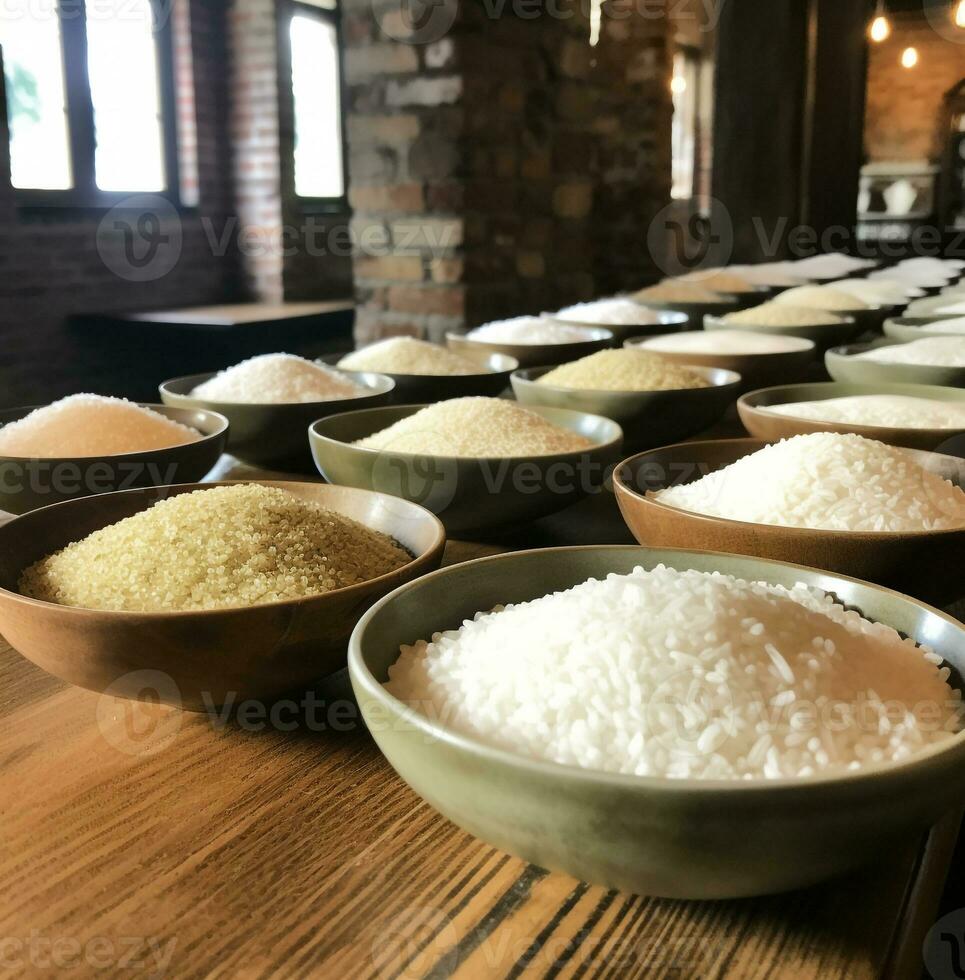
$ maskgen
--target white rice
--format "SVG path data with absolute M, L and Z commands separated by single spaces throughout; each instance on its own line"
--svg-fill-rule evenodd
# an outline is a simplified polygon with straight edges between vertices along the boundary
M 523 316 L 500 321 L 494 321 L 480 326 L 468 332 L 467 337 L 476 340 L 491 342 L 518 344 L 549 344 L 583 342 L 595 339 L 586 328 L 557 324 L 539 317 Z
M 829 253 L 813 256 L 788 263 L 788 267 L 796 274 L 812 279 L 822 279 L 840 277 L 861 269 L 874 265 L 874 261 L 849 256 L 839 253 Z
M 965 527 L 965 491 L 936 473 L 922 469 L 906 451 L 853 434 L 817 433 L 797 436 L 765 447 L 695 481 L 648 493 L 647 497 L 683 510 L 750 523 L 842 531 L 905 532 L 944 530 Z
M 588 325 L 588 326 L 613 324 L 626 325 L 646 324 L 653 322 L 654 313 L 628 297 L 614 296 L 589 302 L 580 303 L 562 308 L 552 315 L 560 319 Z
M 791 589 L 695 571 L 659 567 L 592 579 L 566 591 L 480 613 L 457 628 L 401 648 L 399 661 L 389 668 L 388 692 L 444 727 L 520 755 L 581 768 L 639 776 L 702 779 L 773 779 L 831 775 L 899 762 L 951 739 L 959 728 L 960 694 L 948 685 L 949 671 L 933 651 L 834 603 L 830 596 L 800 584 Z
M 358 384 L 346 375 L 326 366 L 286 353 L 276 353 L 255 356 L 220 372 L 191 391 L 192 396 L 228 403 L 271 404 L 319 402 L 357 397 L 369 391 L 366 387 Z
M 891 344 L 855 355 L 857 359 L 877 362 L 881 363 L 952 367 L 965 367 L 965 333 L 961 336 L 927 337 L 906 343 Z
M 833 287 L 808 285 L 790 288 L 777 295 L 773 302 L 782 305 L 811 308 L 829 312 L 843 312 L 868 308 L 869 304 L 855 295 Z
M 955 402 L 901 395 L 860 395 L 811 401 L 806 401 L 767 406 L 761 410 L 783 415 L 820 421 L 873 426 L 960 430 L 965 428 L 965 402 Z
M 934 314 L 949 314 L 956 315 L 965 314 L 965 300 L 957 300 L 959 301 L 950 302 L 941 306 L 934 310 Z
M 957 317 L 955 318 L 945 319 L 923 324 L 922 329 L 930 333 L 965 334 L 965 317 Z
M 813 342 L 802 338 L 769 334 L 758 331 L 724 330 L 692 331 L 662 335 L 641 341 L 633 346 L 660 352 L 712 354 L 774 354 L 808 350 L 814 348 Z
M 923 290 L 908 285 L 898 280 L 872 280 L 866 279 L 845 279 L 836 281 L 831 284 L 834 289 L 840 290 L 855 296 L 872 305 L 901 305 L 907 303 L 911 297 L 923 295 Z

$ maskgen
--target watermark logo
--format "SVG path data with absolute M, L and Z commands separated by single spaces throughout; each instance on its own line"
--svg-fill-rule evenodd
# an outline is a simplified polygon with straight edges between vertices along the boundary
M 692 211 L 688 203 L 672 202 L 661 209 L 652 220 L 647 231 L 647 244 L 649 253 L 657 266 L 666 276 L 674 277 L 687 275 L 698 281 L 701 274 L 728 264 L 732 256 L 734 241 L 733 224 L 728 210 L 718 199 L 710 199 L 709 206 L 700 212 Z
M 922 949 L 923 962 L 933 980 L 965 980 L 965 909 L 957 909 L 939 918 L 926 935 Z
M 373 465 L 372 474 L 373 485 L 378 487 L 384 492 L 417 503 L 438 516 L 449 508 L 456 496 L 459 480 L 457 459 L 441 456 L 418 455 L 403 451 L 395 451 L 391 445 L 385 451 L 380 452 Z
M 940 3 L 924 3 L 923 6 L 925 15 L 932 29 L 944 39 L 959 44 L 965 44 L 965 14 L 960 7 L 958 0 L 951 5 Z
M 456 18 L 459 0 L 400 0 L 384 5 L 378 0 L 372 0 L 372 11 L 382 33 L 393 40 L 413 45 L 425 45 L 440 40 L 449 32 Z
M 104 739 L 115 748 L 128 755 L 145 756 L 153 755 L 165 748 L 180 729 L 183 715 L 179 708 L 181 701 L 180 691 L 173 678 L 161 671 L 146 669 L 126 673 L 106 688 L 98 700 L 96 714 L 98 726 Z
M 380 925 L 377 937 L 372 941 L 371 950 L 372 966 L 377 977 L 413 977 L 426 975 L 442 956 L 457 945 L 458 935 L 449 917 L 442 909 L 430 906 L 417 906 L 396 917 L 385 926 Z
M 105 266 L 118 277 L 130 282 L 149 282 L 158 280 L 172 271 L 180 258 L 183 241 L 181 221 L 177 211 L 169 201 L 159 195 L 139 194 L 126 198 L 108 211 L 99 224 L 96 236 L 96 246 L 98 254 Z

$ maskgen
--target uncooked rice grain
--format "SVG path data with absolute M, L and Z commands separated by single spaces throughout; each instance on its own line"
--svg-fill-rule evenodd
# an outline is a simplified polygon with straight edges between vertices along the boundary
M 523 316 L 484 324 L 468 332 L 467 338 L 489 342 L 529 345 L 530 344 L 563 344 L 592 341 L 596 339 L 587 328 L 572 326 L 553 322 L 543 318 Z
M 605 349 L 578 360 L 555 367 L 537 380 L 537 384 L 562 388 L 586 390 L 629 391 L 692 389 L 709 387 L 710 383 L 698 372 L 667 360 L 656 354 L 636 349 Z
M 666 281 L 642 289 L 632 294 L 632 298 L 642 303 L 655 302 L 670 303 L 677 302 L 701 304 L 713 304 L 728 303 L 729 297 L 714 291 L 698 283 L 684 281 L 679 279 Z
M 722 318 L 725 322 L 739 326 L 792 327 L 840 325 L 843 321 L 841 317 L 828 311 L 820 310 L 812 307 L 794 306 L 771 301 L 754 307 L 728 313 Z
M 568 306 L 558 310 L 553 316 L 562 320 L 583 324 L 589 326 L 600 325 L 605 327 L 610 324 L 619 325 L 641 325 L 651 322 L 654 318 L 654 313 L 632 299 L 622 296 L 616 296 Z
M 679 353 L 760 355 L 796 352 L 814 349 L 814 343 L 802 338 L 768 334 L 759 331 L 722 330 L 692 331 L 662 335 L 638 342 L 637 347 L 648 350 Z
M 368 389 L 332 368 L 287 353 L 275 353 L 255 356 L 220 372 L 192 390 L 191 395 L 217 402 L 247 404 L 281 404 L 319 402 L 357 397 L 365 393 Z
M 942 337 L 927 337 L 906 343 L 888 345 L 863 352 L 854 356 L 859 359 L 883 363 L 951 367 L 965 367 L 965 335 L 958 337 L 954 336 Z
M 377 342 L 346 355 L 340 359 L 338 366 L 343 369 L 355 371 L 371 371 L 402 375 L 443 376 L 462 376 L 489 373 L 487 368 L 439 345 L 408 337 L 394 337 Z
M 762 406 L 760 410 L 797 418 L 860 425 L 907 428 L 928 428 L 958 430 L 965 429 L 965 402 L 956 402 L 902 395 L 860 395 Z
M 811 308 L 826 311 L 845 311 L 865 309 L 872 305 L 852 294 L 830 286 L 805 285 L 791 288 L 779 293 L 772 302 L 782 305 Z

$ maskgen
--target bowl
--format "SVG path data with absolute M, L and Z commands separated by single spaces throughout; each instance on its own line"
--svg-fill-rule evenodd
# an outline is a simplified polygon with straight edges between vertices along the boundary
M 361 448 L 351 444 L 425 408 L 417 404 L 356 411 L 320 420 L 311 426 L 308 436 L 318 470 L 331 483 L 379 491 L 417 502 L 439 516 L 449 533 L 472 532 L 525 523 L 560 510 L 602 485 L 608 467 L 618 460 L 623 432 L 615 421 L 592 414 L 557 408 L 532 408 L 551 422 L 591 439 L 594 445 L 587 450 L 543 456 L 494 458 L 467 458 L 419 455 Z
M 892 339 L 905 342 L 928 337 L 941 337 L 956 336 L 965 337 L 965 330 L 958 334 L 931 330 L 929 328 L 930 324 L 954 317 L 923 317 L 919 318 L 904 316 L 889 318 L 884 321 L 883 330 L 885 336 Z
M 739 374 L 741 378 L 741 390 L 748 390 L 765 385 L 797 378 L 815 358 L 815 345 L 812 341 L 797 337 L 791 338 L 798 343 L 797 349 L 774 353 L 743 354 L 737 353 L 715 353 L 691 351 L 673 351 L 646 347 L 646 340 L 654 338 L 636 337 L 624 342 L 626 348 L 649 351 L 675 363 L 724 369 Z
M 851 341 L 861 333 L 862 329 L 852 316 L 841 316 L 841 323 L 794 326 L 770 326 L 729 322 L 721 317 L 707 315 L 703 320 L 703 329 L 708 330 L 744 330 L 761 332 L 778 336 L 803 338 L 814 342 L 816 351 L 820 353 L 832 346 L 837 346 Z
M 944 306 L 956 306 L 960 304 L 965 304 L 965 296 L 945 293 L 926 297 L 914 300 L 905 308 L 904 319 L 920 321 L 924 320 L 951 319 L 965 315 L 965 310 L 959 313 L 951 312 L 939 313 Z
M 464 357 L 478 364 L 480 369 L 479 374 L 455 375 L 423 375 L 380 372 L 383 376 L 390 378 L 394 383 L 391 401 L 396 404 L 429 403 L 458 397 L 481 396 L 497 396 L 507 389 L 511 373 L 519 366 L 516 359 L 504 354 L 469 350 L 458 352 Z M 348 352 L 321 357 L 321 362 L 334 367 Z
M 614 346 L 614 336 L 610 329 L 580 326 L 581 330 L 585 331 L 586 340 L 568 343 L 546 344 L 524 344 L 481 340 L 449 331 L 446 335 L 447 347 L 461 355 L 472 353 L 502 354 L 515 359 L 520 367 L 565 363 L 588 355 L 600 350 Z
M 630 337 L 650 336 L 669 333 L 687 329 L 689 319 L 688 314 L 671 310 L 657 311 L 641 306 L 639 322 L 632 324 L 621 324 L 605 323 L 593 324 L 561 317 L 551 313 L 542 313 L 543 318 L 555 323 L 571 327 L 583 328 L 590 327 L 604 329 L 612 333 L 617 345 Z
M 74 498 L 126 489 L 200 480 L 213 468 L 224 451 L 229 428 L 228 420 L 222 414 L 199 408 L 181 408 L 142 403 L 141 407 L 150 409 L 172 420 L 194 428 L 202 435 L 201 439 L 192 443 L 155 450 L 91 457 L 36 458 L 0 455 L 0 510 L 18 514 Z M 0 426 L 22 419 L 39 406 L 0 410 Z
M 949 562 L 965 548 L 965 529 L 915 532 L 848 532 L 751 523 L 691 512 L 648 498 L 645 492 L 687 483 L 723 468 L 769 444 L 756 438 L 682 443 L 638 454 L 622 462 L 614 473 L 615 494 L 625 523 L 639 543 L 655 547 L 692 547 L 783 561 L 791 561 L 869 580 L 937 602 L 965 597 L 965 582 L 949 575 Z M 914 461 L 965 488 L 965 464 L 959 458 L 912 450 Z
M 899 347 L 903 344 L 876 343 L 872 344 L 848 345 L 831 349 L 825 353 L 825 365 L 832 379 L 844 383 L 868 384 L 889 383 L 922 384 L 949 387 L 965 387 L 965 366 L 927 365 L 883 362 L 864 359 L 857 356 L 870 350 L 885 347 Z
M 658 311 L 675 311 L 683 313 L 687 316 L 687 329 L 700 329 L 706 316 L 721 317 L 728 313 L 737 311 L 746 307 L 738 302 L 733 294 L 726 296 L 721 294 L 723 298 L 718 302 L 674 302 L 642 299 L 635 295 L 630 298 L 648 308 Z
M 958 456 L 965 455 L 962 432 L 958 429 L 901 428 L 796 418 L 767 411 L 768 406 L 789 403 L 861 395 L 887 394 L 936 399 L 950 402 L 965 403 L 965 390 L 931 385 L 891 384 L 862 384 L 827 382 L 781 386 L 762 389 L 741 396 L 737 401 L 738 414 L 747 431 L 756 438 L 774 441 L 800 434 L 819 432 L 853 433 L 893 445 L 922 450 L 936 450 Z
M 207 409 L 222 414 L 229 420 L 230 428 L 227 450 L 238 459 L 255 466 L 286 471 L 314 472 L 306 437 L 307 428 L 316 419 L 338 412 L 386 404 L 390 401 L 394 385 L 391 379 L 379 374 L 368 372 L 342 372 L 348 377 L 367 388 L 369 393 L 356 397 L 316 402 L 272 404 L 232 403 L 197 397 L 190 394 L 193 389 L 214 376 L 213 372 L 167 380 L 161 384 L 159 390 L 163 402 L 174 407 Z
M 689 365 L 691 369 L 711 384 L 707 388 L 636 391 L 593 390 L 548 386 L 536 382 L 553 367 L 516 370 L 511 379 L 517 400 L 528 407 L 566 408 L 612 419 L 620 425 L 624 435 L 624 448 L 631 451 L 673 442 L 700 432 L 716 423 L 738 396 L 741 383 L 741 376 L 733 371 Z
M 350 641 L 349 672 L 361 712 L 382 752 L 401 777 L 434 808 L 468 832 L 523 859 L 611 890 L 676 898 L 717 899 L 773 893 L 809 885 L 888 856 L 961 802 L 965 790 L 965 734 L 907 761 L 867 772 L 773 780 L 700 780 L 616 775 L 529 759 L 454 732 L 398 701 L 381 686 L 402 645 L 460 625 L 463 620 L 501 603 L 525 601 L 599 577 L 663 563 L 676 568 L 717 571 L 788 587 L 802 581 L 831 592 L 852 607 L 934 647 L 960 673 L 965 672 L 965 625 L 914 600 L 853 579 L 795 565 L 739 556 L 621 546 L 595 546 L 522 552 L 462 563 L 424 577 L 386 596 L 361 619 Z
M 344 668 L 347 639 L 360 616 L 374 601 L 401 584 L 440 565 L 445 541 L 444 531 L 435 517 L 416 505 L 380 494 L 319 484 L 258 481 L 318 503 L 395 538 L 415 556 L 410 563 L 384 576 L 318 596 L 229 609 L 158 613 L 115 612 L 63 606 L 22 596 L 16 591 L 20 574 L 27 566 L 87 534 L 142 511 L 164 497 L 227 484 L 211 483 L 126 491 L 77 499 L 31 512 L 0 527 L 0 630 L 11 646 L 47 672 L 79 687 L 136 699 L 160 700 L 196 711 L 251 698 L 268 699 Z

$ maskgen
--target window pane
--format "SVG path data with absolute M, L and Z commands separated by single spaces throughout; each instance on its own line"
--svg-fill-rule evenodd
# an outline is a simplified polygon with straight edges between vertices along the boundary
M 305 197 L 340 197 L 344 190 L 340 111 L 337 34 L 334 25 L 322 19 L 304 15 L 294 15 L 290 26 L 295 135 L 294 164 L 296 194 Z
M 6 0 L 0 7 L 0 42 L 3 52 L 10 134 L 11 178 L 13 186 L 20 188 L 66 189 L 72 184 L 65 102 L 65 87 L 59 24 L 54 0 Z
M 88 62 L 96 138 L 95 173 L 97 187 L 109 191 L 157 191 L 165 189 L 157 56 L 154 27 L 149 0 L 98 0 L 87 7 Z

